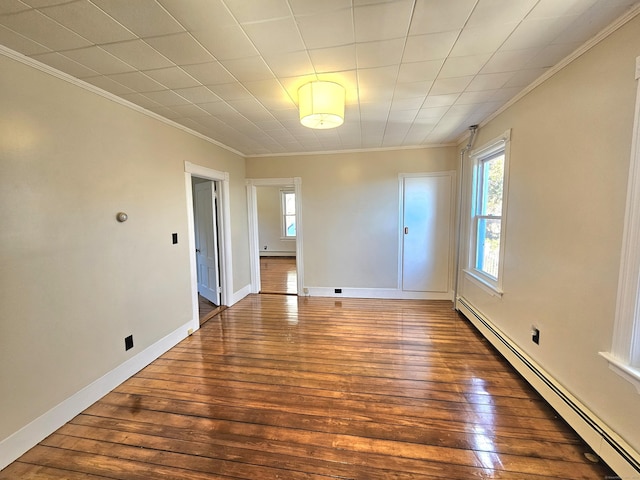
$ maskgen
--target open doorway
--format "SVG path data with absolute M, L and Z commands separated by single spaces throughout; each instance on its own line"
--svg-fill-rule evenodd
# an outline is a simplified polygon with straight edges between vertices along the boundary
M 247 179 L 247 188 L 250 226 L 252 289 L 252 293 L 273 293 L 293 295 L 303 294 L 302 246 L 301 189 L 300 178 L 286 178 L 282 179 Z
M 228 173 L 185 162 L 185 180 L 189 239 L 192 306 L 193 315 L 192 322 L 194 331 L 206 320 L 233 303 L 233 281 L 231 255 L 230 205 L 229 198 L 230 189 Z M 203 203 L 204 208 L 196 207 L 198 199 Z M 201 310 L 204 315 L 202 322 L 199 314 Z
M 260 266 L 260 293 L 267 293 L 297 295 L 296 246 L 297 233 L 296 204 L 296 195 L 293 187 L 263 185 L 256 187 L 256 195 Z
M 219 208 L 218 193 L 220 189 L 217 181 L 192 176 L 194 231 L 198 301 L 199 324 L 201 325 L 221 311 L 221 292 L 220 253 Z

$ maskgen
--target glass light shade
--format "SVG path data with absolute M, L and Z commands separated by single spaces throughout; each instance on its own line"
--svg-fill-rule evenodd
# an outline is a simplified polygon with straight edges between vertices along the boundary
M 343 124 L 344 120 L 345 92 L 345 88 L 335 82 L 315 81 L 306 84 L 299 88 L 298 92 L 300 120 L 301 124 L 307 127 L 317 129 L 328 129 L 337 127 Z

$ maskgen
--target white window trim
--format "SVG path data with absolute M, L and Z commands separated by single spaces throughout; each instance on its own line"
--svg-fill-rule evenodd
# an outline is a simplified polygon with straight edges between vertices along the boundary
M 467 256 L 467 268 L 463 270 L 467 278 L 491 295 L 501 297 L 503 293 L 504 258 L 506 239 L 506 225 L 508 190 L 510 147 L 510 138 L 511 130 L 507 129 L 503 134 L 469 153 L 469 157 L 473 163 L 473 171 L 471 187 L 472 196 L 470 206 L 468 232 L 469 248 Z M 474 265 L 477 234 L 474 223 L 475 211 L 475 206 L 477 199 L 476 185 L 477 179 L 477 166 L 479 161 L 504 149 L 504 166 L 502 218 L 498 271 L 497 280 L 476 269 Z
M 280 192 L 280 212 L 281 230 L 280 228 L 281 235 L 280 239 L 286 241 L 295 241 L 297 236 L 298 235 L 291 236 L 287 236 L 286 233 L 285 208 L 285 202 L 284 198 L 286 193 L 293 193 L 295 196 L 295 190 L 292 188 L 281 188 L 279 194 Z M 296 217 L 296 233 L 297 231 L 297 215 Z M 296 198 L 296 204 L 297 202 L 297 196 Z
M 600 352 L 600 355 L 607 359 L 612 370 L 633 384 L 640 394 L 640 81 L 637 86 L 634 122 L 630 161 L 622 248 L 613 338 L 610 352 Z M 636 81 L 640 79 L 640 57 L 636 57 Z

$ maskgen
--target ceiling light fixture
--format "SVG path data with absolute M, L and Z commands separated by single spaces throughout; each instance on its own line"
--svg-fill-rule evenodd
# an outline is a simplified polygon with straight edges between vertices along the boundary
M 328 129 L 337 127 L 343 124 L 344 120 L 345 92 L 344 87 L 334 82 L 320 81 L 313 81 L 300 87 L 298 91 L 300 121 L 303 126 L 315 129 Z

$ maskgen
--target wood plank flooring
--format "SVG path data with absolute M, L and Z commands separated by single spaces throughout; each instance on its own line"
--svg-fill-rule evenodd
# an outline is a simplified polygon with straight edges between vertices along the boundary
M 323 479 L 393 480 L 498 478 L 503 479 L 601 479 L 613 474 L 605 465 L 589 463 L 582 454 L 589 449 L 470 325 L 445 302 L 308 298 L 279 295 L 251 295 L 207 322 L 202 328 L 0 472 L 0 479 L 49 480 L 252 479 L 318 480 Z
M 296 261 L 295 257 L 260 257 L 261 293 L 297 294 L 297 278 Z

